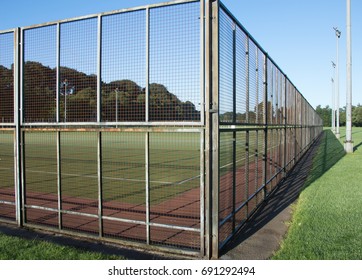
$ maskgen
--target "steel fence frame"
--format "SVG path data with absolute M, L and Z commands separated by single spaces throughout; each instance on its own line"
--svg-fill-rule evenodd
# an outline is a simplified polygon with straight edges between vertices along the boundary
M 206 189 L 211 188 L 210 203 L 212 207 L 212 240 L 209 240 L 210 256 L 218 258 L 221 250 L 235 235 L 261 204 L 276 189 L 277 185 L 288 173 L 317 138 L 322 131 L 322 121 L 311 106 L 276 63 L 272 60 L 268 54 L 223 4 L 218 1 L 210 1 L 210 11 L 212 20 L 206 25 L 209 29 L 209 36 L 213 38 L 210 44 L 212 65 L 207 82 L 213 90 L 205 92 L 211 96 L 210 108 L 206 106 L 206 116 L 210 113 L 210 121 L 205 124 L 210 127 L 211 134 L 209 146 L 211 165 L 206 168 L 207 179 Z M 241 104 L 236 98 L 240 80 L 245 85 L 246 105 L 240 109 Z M 238 76 L 238 63 L 245 63 L 246 74 L 242 77 Z M 237 163 L 243 160 L 246 161 L 240 168 Z M 229 153 L 229 159 L 225 158 L 225 148 Z M 240 111 L 245 112 L 245 116 L 237 116 Z M 238 56 L 238 51 L 241 46 L 243 54 Z M 244 144 L 244 151 L 240 155 L 240 150 Z M 257 117 L 252 119 L 252 110 Z M 255 162 L 249 158 L 256 157 Z M 229 166 L 229 170 L 225 170 L 225 166 Z M 242 134 L 241 140 L 237 133 Z M 255 108 L 251 107 L 252 100 Z M 243 46 L 239 45 L 243 39 Z M 208 174 L 208 170 L 215 171 Z M 256 184 L 254 190 L 252 184 Z
M 126 9 L 4 31 L 0 35 L 13 34 L 13 83 L 14 121 L 1 123 L 1 133 L 13 133 L 14 184 L 13 201 L 0 199 L 0 207 L 13 207 L 13 216 L 0 215 L 1 221 L 15 223 L 19 226 L 33 227 L 95 239 L 116 242 L 137 247 L 185 253 L 210 258 L 218 258 L 221 250 L 235 235 L 248 219 L 288 173 L 321 132 L 323 122 L 285 74 L 225 6 L 217 0 L 179 0 L 170 2 Z M 190 43 L 198 53 L 188 53 L 195 81 L 192 89 L 199 93 L 192 97 L 198 109 L 187 109 L 179 116 L 166 107 L 157 113 L 151 99 L 152 72 L 161 71 L 152 51 L 161 45 L 153 38 L 155 11 L 167 12 L 169 7 L 193 7 L 198 17 Z M 135 119 L 120 119 L 119 102 L 122 92 L 117 88 L 109 93 L 115 95 L 115 112 L 105 116 L 107 109 L 103 105 L 104 79 L 106 51 L 112 52 L 105 47 L 105 20 L 140 13 L 143 43 L 140 47 L 144 61 L 142 78 L 144 82 L 144 105 L 130 110 Z M 68 25 L 92 22 L 94 31 L 87 50 L 96 54 L 92 66 L 96 71 L 82 87 L 94 87 L 96 106 L 70 111 L 67 119 L 67 96 L 77 90 L 63 74 L 69 68 L 63 42 L 72 38 L 62 37 Z M 130 210 L 117 210 L 108 198 L 107 172 L 116 164 L 108 159 L 110 138 L 126 138 L 120 149 L 127 149 L 127 143 L 134 141 L 137 148 L 130 149 L 128 161 L 123 163 L 126 169 L 133 165 L 143 171 L 126 171 L 142 177 L 128 179 L 135 181 L 143 180 L 142 203 Z M 41 119 L 38 109 L 45 101 L 36 99 L 39 92 L 33 84 L 38 83 L 30 73 L 27 57 L 44 56 L 38 61 L 50 59 L 56 72 L 49 71 L 50 79 L 40 82 L 47 84 L 48 96 L 44 95 L 53 110 Z M 190 199 L 192 187 L 175 194 L 180 203 L 194 205 L 185 212 L 169 209 L 164 204 L 169 193 L 161 191 L 168 186 L 186 185 L 190 182 L 197 182 L 196 201 Z M 166 186 L 157 187 L 155 171 L 182 168 L 178 165 L 164 166 L 167 159 L 175 162 L 184 161 L 184 168 L 197 171 L 186 171 L 182 181 L 169 177 Z M 93 189 L 93 201 L 74 190 L 67 190 L 67 184 L 82 184 L 77 177 L 89 179 L 87 190 Z M 26 48 L 39 40 L 48 40 L 48 50 L 40 54 Z M 84 162 L 87 172 L 76 168 L 70 173 L 65 162 Z M 80 145 L 74 153 L 68 146 L 82 138 L 89 147 L 83 151 Z M 79 217 L 85 224 L 72 227 L 69 217 Z M 159 137 L 167 148 L 164 152 L 156 150 Z M 156 205 L 151 198 L 156 194 L 162 199 Z M 45 161 L 48 169 L 38 169 L 40 161 Z M 46 189 L 41 191 L 37 171 Z M 180 151 L 173 151 L 169 146 L 180 145 Z M 125 236 L 122 231 L 134 232 L 134 236 Z M 37 155 L 50 154 L 45 158 L 35 159 Z M 74 62 L 77 67 L 83 67 L 82 62 Z M 184 159 L 183 154 L 194 155 Z M 68 96 L 68 106 L 73 106 Z M 154 159 L 158 152 L 160 161 Z M 176 116 L 173 120 L 166 116 Z M 186 137 L 184 141 L 176 139 Z

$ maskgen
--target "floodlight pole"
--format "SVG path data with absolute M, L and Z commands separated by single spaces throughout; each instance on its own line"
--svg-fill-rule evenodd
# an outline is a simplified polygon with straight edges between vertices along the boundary
M 66 78 L 63 83 L 64 89 L 64 95 L 65 97 L 64 108 L 65 106 L 64 110 L 65 108 L 64 115 L 64 122 L 67 122 L 67 90 L 68 82 Z
M 353 147 L 352 134 L 352 58 L 351 35 L 351 0 L 347 0 L 347 36 L 347 78 L 346 101 L 346 140 L 344 144 L 344 148 L 347 153 L 353 153 L 354 149 Z
M 116 97 L 116 104 L 115 108 L 116 106 L 115 111 L 116 109 L 115 115 L 116 123 L 118 123 L 118 97 L 119 89 L 117 88 L 115 89 Z
M 332 131 L 335 135 L 336 131 L 336 115 L 335 94 L 335 72 L 336 64 L 332 61 L 333 72 L 332 85 Z
M 335 32 L 336 36 L 337 47 L 337 51 L 336 70 L 336 112 L 336 131 L 335 135 L 338 140 L 340 137 L 339 118 L 339 39 L 341 35 L 341 31 L 338 30 L 338 28 L 334 27 Z
M 334 102 L 335 104 L 334 89 L 334 80 L 332 77 L 331 81 L 332 87 L 332 98 L 331 115 L 331 122 L 332 132 L 335 133 L 335 106 Z

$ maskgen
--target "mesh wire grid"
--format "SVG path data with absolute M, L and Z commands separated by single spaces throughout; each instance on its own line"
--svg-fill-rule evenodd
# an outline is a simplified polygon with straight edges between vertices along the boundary
M 109 122 L 123 122 L 146 121 L 146 115 L 146 33 L 146 10 L 110 15 L 102 18 L 102 121 Z
M 177 127 L 178 132 L 169 132 L 175 122 L 200 122 L 204 106 L 200 72 L 203 60 L 200 42 L 206 39 L 201 36 L 200 1 L 186 3 L 168 4 L 105 14 L 22 29 L 23 47 L 22 68 L 24 121 L 23 154 L 24 181 L 25 223 L 62 228 L 72 231 L 184 249 L 198 250 L 206 246 L 201 239 L 202 214 L 208 209 L 202 209 L 202 180 L 203 139 L 197 129 L 189 127 Z M 263 183 L 275 177 L 267 187 L 270 191 L 282 177 L 280 172 L 286 162 L 288 171 L 322 129 L 311 124 L 322 125 L 314 111 L 283 73 L 265 54 L 232 16 L 221 8 L 220 13 L 219 117 L 221 126 L 219 148 L 219 242 L 226 241 L 264 199 Z M 0 122 L 8 126 L 14 122 L 13 48 L 14 36 L 12 32 L 0 33 Z M 0 187 L 2 202 L 0 216 L 15 219 L 14 207 L 10 209 L 14 200 L 14 147 L 21 147 L 14 140 L 19 139 L 11 128 L 1 129 L 1 153 L 0 170 L 2 179 Z M 31 127 L 32 123 L 40 123 L 40 129 Z M 130 121 L 135 123 L 140 127 L 128 127 Z M 151 127 L 143 128 L 148 121 L 153 123 Z M 4 199 L 4 191 L 11 193 Z M 100 128 L 93 127 L 98 120 Z
M 57 211 L 58 207 L 58 193 L 57 182 L 58 178 L 57 151 L 57 136 L 55 132 L 24 132 L 24 141 L 25 145 L 24 152 L 25 188 L 24 192 L 25 196 L 26 212 L 26 222 L 36 224 L 54 226 L 58 226 L 58 215 Z M 40 210 L 38 207 L 44 208 Z
M 199 239 L 194 240 L 189 239 L 182 241 L 184 235 L 192 235 L 197 234 L 192 230 L 200 230 L 200 135 L 196 133 L 150 133 L 149 138 L 149 159 L 150 211 L 151 233 L 151 242 L 157 244 L 161 243 L 156 235 L 151 232 L 159 232 L 163 230 L 169 232 L 170 236 L 163 235 L 162 240 L 168 243 L 171 240 L 180 240 L 180 243 L 174 246 L 184 246 L 186 242 L 192 242 L 191 247 L 200 246 Z M 188 232 L 177 229 L 171 227 L 174 226 L 193 229 Z M 157 224 L 170 226 L 168 230 L 164 229 L 161 230 Z
M 98 23 L 97 18 L 93 18 L 77 21 L 64 23 L 60 25 L 60 115 L 60 120 L 64 122 L 97 122 L 97 73 L 98 57 L 97 53 L 98 41 Z
M 14 32 L 0 34 L 0 123 L 13 123 L 14 121 L 14 64 Z
M 24 44 L 23 45 L 24 58 L 23 69 L 24 73 L 23 92 L 24 111 L 23 116 L 25 122 L 56 122 L 56 88 L 57 90 L 56 79 L 57 72 L 56 65 L 56 50 L 57 30 L 55 25 L 32 29 L 24 30 L 23 35 Z
M 73 213 L 65 213 L 62 218 L 64 228 L 83 232 L 98 233 L 98 218 L 83 216 L 81 217 L 75 213 L 97 215 L 98 213 L 98 157 L 97 152 L 98 142 L 97 133 L 93 132 L 62 132 L 60 136 L 61 150 L 60 156 L 61 172 L 61 195 L 62 209 Z
M 183 4 L 154 8 L 150 10 L 149 51 L 150 66 L 149 105 L 149 121 L 200 121 L 200 107 L 201 103 L 200 82 L 200 2 Z
M 14 168 L 14 131 L 0 131 L 0 194 L 0 218 L 15 220 L 15 185 L 14 178 L 15 173 Z
M 144 133 L 108 132 L 102 132 L 102 203 L 104 222 L 103 226 L 104 236 L 146 241 L 146 226 L 139 223 L 146 223 L 146 177 L 145 165 L 146 138 Z M 111 220 L 107 220 L 107 217 L 134 221 L 134 223 Z

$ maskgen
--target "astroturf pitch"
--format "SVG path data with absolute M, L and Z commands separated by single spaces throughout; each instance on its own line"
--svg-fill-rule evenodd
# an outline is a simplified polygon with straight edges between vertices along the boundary
M 58 170 L 60 174 L 62 196 L 80 197 L 92 199 L 98 199 L 98 172 L 102 171 L 102 194 L 104 200 L 115 200 L 138 204 L 146 203 L 146 153 L 146 133 L 112 132 L 102 132 L 101 157 L 100 167 L 98 160 L 98 138 L 96 132 L 61 132 L 59 149 L 57 145 L 58 132 L 24 132 L 24 164 L 26 193 L 56 194 L 58 190 Z M 191 189 L 200 187 L 200 133 L 149 133 L 149 182 L 151 202 L 158 203 Z M 0 134 L 1 152 L 0 171 L 8 176 L 2 176 L 1 187 L 9 186 L 13 180 L 14 157 L 13 134 L 8 132 Z M 57 161 L 60 157 L 59 166 Z

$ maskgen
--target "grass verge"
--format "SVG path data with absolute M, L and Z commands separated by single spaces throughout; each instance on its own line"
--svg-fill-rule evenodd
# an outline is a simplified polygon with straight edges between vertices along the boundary
M 108 260 L 125 259 L 121 256 L 120 256 L 90 251 L 65 245 L 58 244 L 48 241 L 41 240 L 36 237 L 32 238 L 26 238 L 8 235 L 4 233 L 0 233 L 0 260 Z
M 345 138 L 343 129 L 341 129 L 341 139 L 337 140 L 330 130 L 325 130 L 321 144 L 314 160 L 312 169 L 303 191 L 295 207 L 293 216 L 288 233 L 278 252 L 274 255 L 273 259 L 294 260 L 362 260 L 362 254 L 362 174 L 361 170 L 362 162 L 362 128 L 353 128 L 353 137 L 355 149 L 355 154 L 344 155 L 343 142 Z

